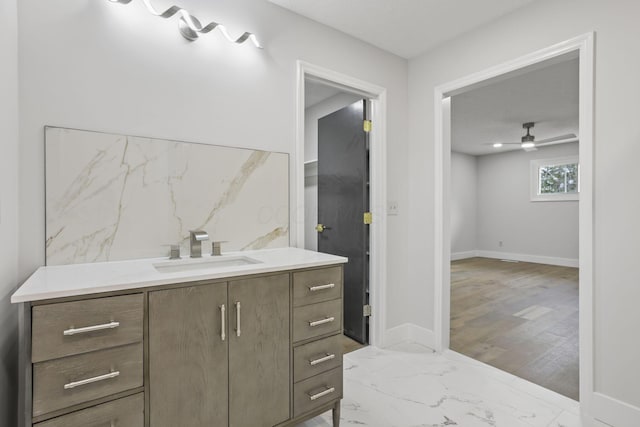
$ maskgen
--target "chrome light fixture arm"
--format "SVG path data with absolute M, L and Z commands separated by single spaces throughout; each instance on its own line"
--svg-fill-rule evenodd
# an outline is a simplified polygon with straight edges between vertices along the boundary
M 249 32 L 244 32 L 239 38 L 233 38 L 229 33 L 224 25 L 212 21 L 208 24 L 203 26 L 200 21 L 186 10 L 178 6 L 172 6 L 163 12 L 157 11 L 151 3 L 151 0 L 142 0 L 149 12 L 156 16 L 168 19 L 176 15 L 180 15 L 179 22 L 179 29 L 182 35 L 187 39 L 191 41 L 197 40 L 200 34 L 206 34 L 218 28 L 227 40 L 234 43 L 241 44 L 249 40 L 258 48 L 262 49 L 262 47 L 254 34 Z M 133 0 L 107 0 L 113 3 L 128 4 Z

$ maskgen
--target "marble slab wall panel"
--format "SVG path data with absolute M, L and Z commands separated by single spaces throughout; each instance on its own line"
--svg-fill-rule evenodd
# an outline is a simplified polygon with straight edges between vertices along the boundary
M 46 127 L 46 265 L 57 265 L 168 256 L 168 245 L 181 243 L 183 255 L 188 255 L 189 229 L 206 230 L 212 240 L 225 241 L 223 251 L 257 249 L 289 246 L 289 160 L 287 154 L 68 129 Z M 210 242 L 205 242 L 203 253 L 210 253 Z

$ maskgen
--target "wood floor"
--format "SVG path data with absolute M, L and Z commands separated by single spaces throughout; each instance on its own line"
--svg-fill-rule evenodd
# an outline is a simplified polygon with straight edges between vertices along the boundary
M 346 354 L 352 352 L 361 348 L 365 347 L 366 345 L 360 343 L 344 335 L 342 337 L 343 354 Z
M 578 331 L 578 268 L 573 268 L 520 262 L 516 263 L 484 258 L 472 258 L 451 262 L 451 348 L 456 351 L 576 400 L 579 398 Z

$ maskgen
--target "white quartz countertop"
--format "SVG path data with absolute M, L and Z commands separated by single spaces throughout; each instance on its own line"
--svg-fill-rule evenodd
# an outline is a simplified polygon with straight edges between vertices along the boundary
M 346 263 L 348 258 L 294 248 L 284 248 L 226 253 L 216 258 L 206 255 L 198 259 L 183 258 L 179 260 L 170 260 L 162 258 L 40 267 L 11 297 L 11 303 L 21 303 L 34 301 L 140 288 L 171 284 L 233 277 Z M 225 259 L 237 259 L 248 258 L 259 262 L 253 264 L 206 267 L 174 272 L 169 271 L 159 272 L 154 265 L 185 265 L 210 262 Z

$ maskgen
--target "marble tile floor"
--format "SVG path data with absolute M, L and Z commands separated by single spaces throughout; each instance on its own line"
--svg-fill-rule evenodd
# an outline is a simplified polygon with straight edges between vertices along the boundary
M 413 343 L 404 343 L 388 349 L 365 347 L 344 356 L 344 398 L 342 402 L 341 426 L 408 427 L 446 427 L 450 426 L 471 427 L 581 427 L 578 403 L 566 397 L 454 352 L 449 351 L 440 356 L 429 349 Z M 299 425 L 299 427 L 331 427 L 331 411 Z

